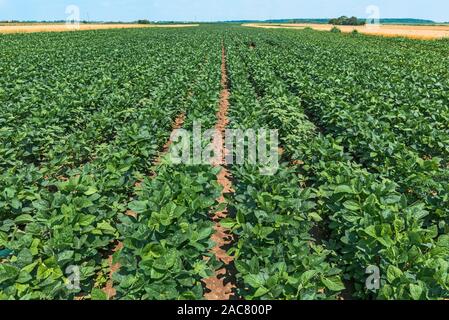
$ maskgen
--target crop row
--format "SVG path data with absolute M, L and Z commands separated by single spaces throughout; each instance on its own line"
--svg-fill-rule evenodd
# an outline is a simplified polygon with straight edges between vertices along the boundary
M 221 169 L 208 165 L 172 165 L 162 152 L 176 121 L 183 114 L 182 128 L 192 131 L 196 121 L 206 130 L 216 125 L 220 91 L 222 42 L 226 48 L 230 95 L 229 128 L 279 130 L 281 166 L 273 176 L 261 175 L 262 164 L 254 165 L 248 156 L 243 165 L 229 165 L 234 192 L 226 196 L 230 217 L 220 223 L 235 235 L 228 252 L 234 258 L 236 296 L 245 299 L 437 299 L 449 297 L 449 166 L 447 43 L 334 34 L 313 31 L 265 30 L 211 26 L 192 29 L 170 30 L 143 29 L 0 36 L 0 104 L 0 232 L 0 299 L 203 299 L 204 281 L 223 265 L 212 255 L 214 226 L 209 216 L 222 208 L 217 201 L 223 191 L 216 178 Z M 379 289 L 368 286 L 379 270 Z M 75 274 L 80 286 L 69 286 Z
M 152 36 L 139 30 L 127 32 L 89 32 L 80 34 L 40 35 L 26 37 L 16 44 L 16 48 L 26 45 L 30 50 L 43 43 L 56 49 L 47 48 L 36 57 L 37 61 L 29 61 L 20 76 L 31 80 L 52 78 L 49 84 L 53 91 L 39 90 L 40 84 L 30 86 L 30 99 L 23 93 L 22 99 L 6 110 L 1 119 L 22 118 L 2 129 L 1 146 L 7 156 L 2 164 L 0 204 L 0 246 L 10 252 L 0 266 L 1 298 L 37 299 L 87 297 L 105 297 L 101 290 L 107 281 L 111 272 L 107 257 L 118 241 L 124 242 L 124 249 L 116 254 L 124 267 L 115 275 L 123 280 L 117 290 L 119 298 L 170 298 L 167 292 L 175 288 L 189 288 L 181 291 L 187 297 L 202 297 L 197 281 L 207 273 L 201 261 L 197 262 L 185 258 L 204 255 L 211 245 L 208 237 L 212 230 L 205 207 L 213 205 L 218 186 L 211 186 L 211 169 L 197 168 L 174 169 L 152 168 L 160 150 L 169 137 L 174 117 L 189 110 L 186 126 L 199 114 L 210 121 L 216 115 L 212 106 L 217 104 L 219 85 L 220 48 L 207 35 L 186 39 L 177 33 L 155 31 Z M 67 284 L 74 271 L 73 266 L 79 269 L 79 288 L 69 288 Z M 32 67 L 49 60 L 56 64 L 50 72 Z M 160 171 L 153 182 L 146 178 L 154 170 Z M 90 55 L 98 63 L 96 67 L 83 59 Z M 19 128 L 25 132 L 16 136 L 11 134 L 11 128 Z M 71 43 L 60 52 L 57 44 Z M 129 284 L 143 282 L 144 286 L 138 289 Z M 106 34 L 108 47 L 100 49 Z M 68 52 L 63 60 L 54 59 L 64 52 Z M 192 239 L 193 247 L 182 239 Z M 91 84 L 88 90 L 78 84 Z M 135 218 L 126 214 L 131 209 Z M 76 69 L 64 66 L 65 61 Z M 25 142 L 35 147 L 27 149 Z M 31 68 L 38 76 L 28 73 Z M 181 260 L 190 265 L 179 265 Z M 158 219 L 153 212 L 161 213 Z M 6 89 L 7 95 L 15 93 Z M 9 104 L 15 102 L 8 97 Z
M 413 54 L 413 50 L 404 49 L 396 44 L 386 41 L 381 51 L 363 37 L 352 39 L 337 37 L 323 40 L 323 48 L 304 41 L 297 45 L 285 49 L 282 56 L 273 57 L 272 55 L 260 56 L 262 60 L 270 59 L 271 64 L 281 65 L 276 70 L 277 75 L 285 80 L 291 92 L 300 96 L 307 113 L 328 133 L 339 139 L 349 153 L 369 170 L 398 183 L 401 193 L 405 194 L 410 203 L 417 201 L 424 202 L 430 213 L 429 217 L 430 223 L 437 222 L 441 233 L 446 233 L 449 211 L 448 167 L 449 145 L 447 72 L 444 55 L 430 51 Z M 292 40 L 287 34 L 286 39 L 278 40 L 280 44 Z M 289 64 L 281 63 L 286 59 L 293 62 Z M 361 45 L 364 38 L 366 45 Z
M 240 193 L 234 200 L 237 212 L 235 221 L 230 222 L 239 238 L 236 263 L 244 288 L 250 288 L 250 293 L 242 293 L 248 298 L 332 298 L 336 292 L 340 297 L 394 299 L 423 299 L 448 297 L 448 238 L 444 222 L 434 219 L 435 215 L 445 218 L 446 198 L 442 197 L 439 202 L 430 202 L 427 197 L 418 197 L 418 201 L 403 191 L 403 180 L 395 181 L 396 175 L 386 175 L 388 164 L 379 162 L 375 170 L 361 161 L 360 150 L 367 136 L 375 136 L 380 127 L 368 128 L 347 103 L 341 111 L 330 101 L 340 101 L 346 94 L 328 93 L 325 86 L 305 86 L 307 75 L 320 68 L 323 60 L 314 60 L 311 52 L 319 57 L 321 51 L 326 52 L 328 43 L 334 41 L 341 47 L 347 46 L 351 39 L 333 38 L 317 33 L 305 34 L 301 37 L 288 33 L 266 33 L 248 30 L 235 45 L 235 66 L 232 70 L 235 102 L 234 108 L 246 105 L 254 122 L 278 129 L 288 158 L 293 159 L 285 179 L 281 181 L 282 172 L 270 179 L 256 179 L 254 171 L 236 169 L 236 176 L 241 178 Z M 365 284 L 368 276 L 365 272 L 370 265 L 380 269 L 380 291 L 369 291 Z M 340 124 L 341 135 L 336 134 L 332 123 L 338 123 L 342 118 L 360 128 L 353 140 L 359 147 L 351 147 L 348 142 L 350 133 L 342 131 L 351 127 Z M 302 243 L 284 222 L 280 213 L 292 215 L 287 221 L 292 225 L 296 219 L 302 228 L 292 228 L 297 232 L 302 232 Z M 319 248 L 321 263 L 316 267 L 307 266 L 316 254 L 310 254 L 311 249 Z M 334 275 L 333 282 L 328 282 L 319 267 L 329 269 Z M 361 107 L 364 101 L 359 101 L 360 114 L 369 114 L 368 107 Z M 326 78 L 324 73 L 309 78 L 320 81 Z M 388 140 L 383 134 L 384 144 L 397 144 L 396 140 Z M 413 173 L 404 171 L 402 177 L 405 181 Z M 392 77 L 384 80 L 387 85 L 398 80 Z M 444 189 L 444 180 L 432 180 Z M 435 175 L 427 169 L 428 179 L 436 179 Z M 339 54 L 340 65 L 344 65 L 345 57 Z M 421 174 L 416 183 L 425 184 Z M 344 286 L 338 280 L 340 268 Z M 310 99 L 321 102 L 311 106 Z M 445 170 L 434 165 L 435 170 Z M 370 141 L 375 148 L 382 148 Z M 372 41 L 366 38 L 366 46 Z M 318 127 L 310 120 L 317 121 Z

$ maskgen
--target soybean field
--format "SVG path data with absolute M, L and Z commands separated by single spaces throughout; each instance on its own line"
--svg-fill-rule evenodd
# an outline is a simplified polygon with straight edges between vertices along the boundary
M 0 299 L 117 300 L 231 300 L 436 300 L 449 299 L 449 42 L 445 40 L 417 40 L 305 30 L 263 29 L 217 24 L 186 28 L 150 28 L 0 35 Z M 242 163 L 229 163 L 224 139 L 214 139 L 213 148 L 222 150 L 219 161 L 208 163 L 172 163 L 169 155 L 176 142 L 172 133 L 180 129 L 194 133 L 197 123 L 224 136 L 226 130 L 277 129 L 279 165 L 274 175 L 261 174 L 261 165 L 246 156 Z

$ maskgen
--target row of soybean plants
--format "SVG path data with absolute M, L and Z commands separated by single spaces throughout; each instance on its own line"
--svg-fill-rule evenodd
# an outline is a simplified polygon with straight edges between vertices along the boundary
M 136 186 L 134 192 L 136 196 L 127 207 L 138 215 L 136 219 L 122 214 L 118 228 L 124 240 L 124 248 L 113 256 L 122 266 L 112 279 L 117 290 L 117 299 L 173 300 L 180 299 L 199 300 L 203 298 L 205 292 L 202 280 L 212 276 L 221 265 L 210 251 L 216 244 L 210 239 L 214 231 L 211 216 L 215 210 L 219 210 L 217 201 L 223 188 L 217 183 L 217 175 L 221 169 L 212 167 L 209 163 L 196 164 L 187 162 L 177 165 L 172 164 L 170 153 L 165 155 L 154 169 L 155 176 L 145 177 L 140 186 Z M 201 70 L 194 73 L 194 80 L 187 107 L 184 111 L 186 116 L 182 128 L 191 134 L 194 130 L 194 125 L 200 126 L 203 132 L 214 127 L 217 120 L 216 114 L 218 110 L 221 73 L 221 40 L 220 33 L 214 30 L 200 30 L 185 39 L 190 42 L 198 38 L 205 40 L 198 46 L 197 55 L 201 62 Z M 202 138 L 202 146 L 205 147 L 211 142 Z M 189 152 L 193 151 L 192 139 L 190 139 Z M 173 140 L 174 145 L 179 141 Z
M 5 85 L 1 93 L 2 102 L 7 105 L 0 118 L 4 124 L 0 132 L 2 160 L 0 178 L 0 248 L 2 254 L 0 268 L 0 298 L 38 299 L 86 297 L 94 290 L 99 297 L 99 290 L 108 279 L 109 268 L 107 256 L 117 240 L 124 241 L 128 250 L 140 250 L 144 256 L 143 242 L 158 244 L 165 250 L 164 238 L 172 235 L 173 229 L 153 229 L 149 222 L 150 212 L 143 211 L 143 203 L 135 202 L 136 188 L 151 170 L 151 166 L 170 135 L 172 123 L 178 114 L 190 108 L 199 108 L 213 99 L 207 89 L 213 88 L 214 77 L 209 76 L 218 63 L 209 45 L 211 38 L 206 34 L 195 34 L 189 31 L 120 30 L 72 33 L 5 36 L 2 53 L 8 60 L 2 66 L 13 83 Z M 182 190 L 166 190 L 155 183 L 151 186 L 143 182 L 142 192 L 153 187 L 162 192 L 156 204 L 162 208 L 153 210 L 180 219 L 188 220 L 189 212 L 165 206 L 172 197 L 181 198 Z M 124 215 L 130 206 L 144 215 L 137 218 L 149 223 L 139 224 Z M 157 282 L 156 272 L 165 274 L 164 268 L 145 271 L 145 275 Z M 144 235 L 136 225 L 148 228 L 153 236 Z M 179 175 L 164 173 L 172 179 L 182 179 Z M 192 183 L 205 184 L 205 178 Z M 74 279 L 76 286 L 66 286 Z M 190 191 L 200 192 L 198 186 Z M 159 252 L 154 245 L 154 256 Z
M 449 77 L 447 70 L 449 63 L 444 53 L 426 48 L 426 42 L 419 42 L 408 48 L 395 41 L 362 38 L 333 37 L 315 40 L 309 44 L 307 36 L 296 45 L 286 48 L 284 56 L 276 59 L 287 59 L 292 62 L 278 69 L 278 74 L 286 80 L 292 92 L 300 95 L 307 110 L 327 132 L 342 139 L 342 143 L 353 156 L 368 169 L 398 183 L 410 202 L 422 201 L 429 212 L 428 223 L 437 226 L 440 233 L 448 233 L 449 195 L 449 129 L 448 125 L 449 113 Z M 294 39 L 288 35 L 278 42 L 284 45 Z M 441 42 L 441 46 L 449 49 L 446 42 Z
M 278 171 L 273 175 L 262 175 L 260 169 L 264 166 L 251 164 L 247 155 L 243 166 L 236 164 L 231 167 L 235 192 L 229 200 L 235 216 L 224 221 L 224 225 L 232 229 L 236 241 L 230 252 L 234 257 L 237 274 L 237 295 L 246 299 L 333 299 L 344 288 L 341 279 L 341 270 L 329 262 L 329 257 L 335 254 L 313 238 L 313 231 L 321 220 L 315 209 L 315 191 L 304 185 L 305 179 L 297 167 L 286 162 L 281 164 Z M 294 102 L 291 97 L 279 91 L 279 87 L 270 86 L 270 94 L 260 96 L 251 77 L 251 49 L 244 39 L 245 34 L 230 34 L 227 39 L 231 100 L 230 118 L 231 128 L 244 130 L 251 129 L 279 129 L 283 147 L 287 137 L 293 137 L 305 143 L 314 137 L 314 128 Z
M 323 124 L 323 118 L 342 119 L 340 111 L 329 101 L 322 101 L 320 106 L 329 108 L 325 114 L 317 106 L 312 110 L 309 98 L 313 91 L 315 100 L 326 96 L 333 101 L 341 99 L 337 93 L 329 94 L 324 91 L 325 86 L 318 91 L 304 84 L 307 73 L 326 63 L 321 58 L 314 66 L 310 51 L 319 56 L 320 48 L 326 51 L 326 38 L 319 40 L 321 33 L 305 33 L 301 36 L 280 32 L 263 33 L 259 31 L 241 30 L 239 35 L 243 40 L 234 46 L 244 64 L 236 70 L 245 66 L 247 93 L 252 86 L 253 95 L 244 98 L 259 107 L 259 122 L 280 129 L 282 142 L 292 163 L 290 169 L 297 172 L 291 192 L 300 192 L 303 188 L 308 195 L 305 201 L 300 195 L 289 197 L 284 194 L 271 198 L 265 193 L 256 192 L 250 197 L 236 197 L 237 217 L 235 231 L 239 238 L 236 266 L 252 298 L 300 298 L 306 283 L 322 297 L 333 298 L 329 291 L 338 293 L 339 297 L 391 299 L 436 299 L 448 296 L 448 237 L 440 220 L 435 223 L 431 216 L 442 212 L 433 210 L 425 198 L 413 199 L 403 188 L 403 182 L 381 170 L 377 172 L 354 156 L 356 149 L 347 144 L 349 133 L 338 135 Z M 326 276 L 306 264 L 312 259 L 302 251 L 292 248 L 300 242 L 284 227 L 277 214 L 285 209 L 294 216 L 302 216 L 301 227 L 309 231 L 303 235 L 303 248 L 317 248 L 329 269 L 335 276 L 332 282 L 326 281 Z M 365 269 L 370 266 L 377 267 L 380 272 L 380 290 L 367 290 Z M 262 244 L 241 231 L 256 226 L 255 231 L 264 230 Z M 353 125 L 362 127 L 366 136 L 377 136 L 376 129 L 363 128 L 363 122 L 355 116 Z M 289 183 L 267 185 L 270 194 L 289 185 Z M 275 207 L 282 200 L 297 205 L 306 202 L 306 208 L 283 206 Z M 325 79 L 325 73 L 308 77 L 319 82 Z M 244 184 L 240 187 L 248 193 L 255 190 L 251 184 Z M 245 79 L 245 74 L 241 73 L 239 81 L 233 81 L 233 87 Z M 291 71 L 302 65 L 309 65 L 303 70 Z M 344 48 L 347 44 L 339 38 L 338 45 Z M 280 235 L 289 239 L 279 240 L 277 230 L 281 230 Z M 295 265 L 295 258 L 301 263 L 302 270 Z M 254 173 L 246 181 L 255 182 Z M 297 49 L 310 44 L 306 51 Z M 322 70 L 331 72 L 332 65 Z M 344 286 L 336 278 L 341 275 Z M 273 260 L 274 252 L 278 253 L 278 258 Z
M 306 47 L 293 49 L 292 55 L 286 54 L 285 58 L 292 59 L 300 53 L 306 59 L 308 66 L 295 62 L 287 69 L 280 68 L 278 75 L 285 79 L 285 73 L 291 91 L 301 96 L 306 109 L 327 132 L 340 139 L 347 150 L 369 170 L 397 183 L 404 199 L 394 198 L 389 202 L 405 201 L 410 204 L 420 205 L 424 210 L 416 214 L 425 227 L 427 236 L 416 235 L 412 226 L 406 224 L 405 229 L 411 228 L 410 235 L 414 241 L 406 243 L 407 253 L 393 252 L 401 264 L 397 264 L 399 276 L 389 276 L 393 279 L 414 278 L 415 298 L 442 298 L 448 296 L 449 282 L 447 271 L 449 251 L 447 218 L 449 211 L 449 173 L 447 151 L 448 132 L 447 125 L 447 94 L 448 78 L 444 67 L 447 63 L 442 52 L 432 52 L 425 42 L 412 43 L 409 48 L 392 41 L 371 43 L 368 39 L 356 37 L 355 42 L 346 43 L 344 38 L 336 37 L 325 42 L 332 52 L 338 52 L 340 63 L 335 67 L 337 61 L 332 59 L 327 48 L 322 50 L 327 53 L 324 60 L 333 62 L 334 70 L 321 59 L 316 61 L 306 52 L 314 52 L 315 57 L 321 54 L 309 46 L 307 41 L 302 42 Z M 410 272 L 410 259 L 422 265 L 417 276 Z M 357 59 L 370 62 L 371 68 L 357 64 Z M 448 48 L 446 43 L 439 42 L 439 46 Z M 334 91 L 340 84 L 342 92 Z

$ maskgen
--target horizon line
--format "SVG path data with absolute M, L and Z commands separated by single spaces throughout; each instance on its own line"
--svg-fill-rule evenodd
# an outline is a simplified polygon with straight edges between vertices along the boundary
M 333 18 L 324 17 L 322 18 L 285 18 L 263 19 L 241 19 L 219 20 L 152 20 L 144 18 L 135 20 L 91 20 L 81 19 L 80 22 L 87 23 L 85 22 L 92 23 L 96 22 L 99 23 L 131 23 L 136 22 L 141 20 L 145 20 L 154 23 L 170 22 L 171 23 L 218 23 L 243 22 L 259 22 L 282 21 L 295 21 L 293 20 L 305 21 L 309 20 L 310 21 L 323 21 L 333 19 Z M 61 19 L 39 20 L 24 20 L 9 19 L 5 20 L 0 20 L 0 23 L 20 23 L 53 22 L 61 22 L 66 21 Z M 449 21 L 436 21 L 431 19 L 421 18 L 400 18 L 390 17 L 388 18 L 381 18 L 380 21 L 393 20 L 409 20 L 422 21 L 436 23 L 449 23 Z M 367 18 L 359 18 L 358 19 L 364 20 Z

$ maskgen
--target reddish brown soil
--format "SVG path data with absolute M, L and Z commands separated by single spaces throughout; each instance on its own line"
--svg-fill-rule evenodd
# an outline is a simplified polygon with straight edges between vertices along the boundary
M 130 217 L 136 218 L 136 220 L 138 216 L 137 213 L 131 210 L 127 210 L 125 214 L 126 215 Z
M 103 290 L 106 294 L 109 300 L 116 296 L 116 290 L 113 286 L 113 280 L 112 280 L 114 273 L 115 273 L 120 269 L 121 265 L 118 263 L 114 264 L 113 261 L 113 255 L 115 253 L 123 249 L 123 243 L 120 242 L 119 241 L 113 250 L 113 253 L 108 258 L 108 263 L 110 268 L 109 279 L 107 283 L 105 288 Z
M 204 297 L 208 300 L 229 300 L 233 294 L 233 290 L 235 289 L 235 285 L 231 281 L 226 282 L 225 279 L 227 272 L 227 267 L 234 259 L 229 256 L 224 248 L 233 241 L 232 235 L 230 235 L 230 231 L 220 225 L 220 220 L 228 217 L 228 212 L 226 208 L 225 210 L 214 213 L 212 218 L 215 224 L 214 228 L 215 232 L 210 239 L 217 245 L 211 250 L 216 258 L 224 264 L 224 267 L 216 271 L 215 275 L 209 278 L 203 280 L 206 287 L 209 292 L 205 293 Z M 217 114 L 217 122 L 215 128 L 219 134 L 214 141 L 216 151 L 222 150 L 221 155 L 221 159 L 216 159 L 210 163 L 214 166 L 223 166 L 225 163 L 225 156 L 227 152 L 224 145 L 224 132 L 229 122 L 227 115 L 229 107 L 229 98 L 230 94 L 228 87 L 226 52 L 223 45 L 222 52 L 222 63 L 221 70 L 222 76 L 221 83 L 222 89 L 220 97 L 220 101 L 219 110 Z M 222 195 L 216 200 L 220 203 L 225 203 L 225 195 L 233 192 L 230 172 L 224 166 L 221 171 L 217 176 L 217 181 L 223 188 Z

